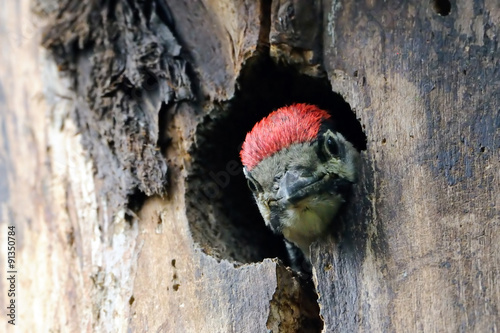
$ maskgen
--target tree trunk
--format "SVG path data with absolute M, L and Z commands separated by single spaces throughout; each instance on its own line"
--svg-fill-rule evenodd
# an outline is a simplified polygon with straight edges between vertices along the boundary
M 229 0 L 217 1 L 155 0 L 136 1 L 23 0 L 3 3 L 0 24 L 1 65 L 0 70 L 0 214 L 2 275 L 0 305 L 4 310 L 15 300 L 15 325 L 19 331 L 298 332 L 494 332 L 498 331 L 500 290 L 497 286 L 500 267 L 500 110 L 499 30 L 500 6 L 496 1 L 369 1 Z M 328 110 L 362 154 L 361 177 L 330 233 L 312 246 L 312 274 L 291 270 L 281 239 L 269 232 L 264 226 L 243 178 L 238 152 L 247 131 L 272 109 L 295 102 L 314 103 Z M 9 268 L 9 240 L 15 239 L 15 263 Z M 10 316 L 2 316 L 1 324 L 6 332 L 14 331 Z

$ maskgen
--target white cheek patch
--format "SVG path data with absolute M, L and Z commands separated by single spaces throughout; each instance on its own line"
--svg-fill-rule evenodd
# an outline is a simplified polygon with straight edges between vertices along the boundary
M 257 196 L 255 196 L 255 200 L 257 204 L 259 210 L 263 218 L 266 225 L 266 226 L 271 227 L 270 222 L 270 210 L 268 206 L 264 204 L 264 200 L 261 197 L 261 195 Z
M 351 143 L 346 140 L 340 133 L 337 133 L 337 139 L 344 145 L 345 151 L 345 157 L 341 160 L 334 160 L 329 164 L 328 168 L 337 174 L 342 178 L 346 179 L 354 183 L 357 179 L 358 167 L 360 157 L 358 152 Z

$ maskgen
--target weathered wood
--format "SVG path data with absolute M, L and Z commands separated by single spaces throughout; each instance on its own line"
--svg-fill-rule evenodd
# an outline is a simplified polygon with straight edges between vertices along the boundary
M 188 102 L 193 98 L 187 63 L 191 58 L 201 63 L 196 68 L 199 79 L 193 74 L 200 101 L 206 93 L 212 98 L 222 99 L 233 94 L 239 67 L 258 44 L 259 19 L 258 8 L 240 3 L 235 13 L 230 2 L 227 8 L 235 17 L 233 23 L 248 25 L 247 34 L 229 36 L 222 25 L 220 35 L 202 39 L 208 49 L 218 53 L 221 36 L 244 56 L 232 57 L 230 48 L 222 58 L 232 66 L 208 66 L 207 53 L 189 54 L 176 43 L 183 31 L 172 32 L 172 14 L 167 7 L 149 11 L 132 3 L 103 4 L 74 2 L 43 2 L 36 11 L 48 17 L 49 28 L 44 30 L 41 43 L 53 53 L 43 53 L 43 62 L 38 65 L 36 54 L 41 36 L 25 41 L 25 48 L 5 60 L 11 65 L 18 54 L 25 54 L 32 78 L 27 84 L 24 77 L 13 77 L 19 91 L 8 90 L 4 96 L 30 96 L 28 106 L 23 100 L 7 97 L 6 115 L 31 115 L 21 118 L 22 127 L 36 133 L 36 137 L 15 133 L 17 119 L 5 118 L 5 147 L 22 139 L 13 154 L 9 148 L 4 151 L 6 161 L 12 161 L 4 177 L 11 182 L 4 187 L 30 199 L 35 185 L 34 201 L 23 207 L 17 205 L 20 201 L 6 201 L 2 225 L 15 223 L 26 240 L 21 239 L 20 256 L 37 261 L 20 275 L 21 305 L 18 325 L 25 331 L 39 330 L 102 331 L 155 329 L 161 331 L 265 331 L 267 326 L 296 329 L 310 323 L 309 314 L 299 311 L 308 295 L 303 293 L 299 279 L 279 263 L 268 260 L 254 265 L 240 267 L 226 261 L 220 262 L 200 251 L 191 238 L 186 212 L 185 181 L 190 160 L 188 149 L 192 145 L 194 130 L 201 119 L 199 106 Z M 210 37 L 215 19 L 206 8 L 198 6 L 191 14 L 199 18 L 194 27 Z M 34 181 L 14 183 L 15 170 L 37 175 Z M 292 304 L 294 310 L 283 318 L 279 309 Z M 2 84 L 12 76 L 8 71 L 2 75 Z M 165 165 L 167 161 L 171 180 L 167 182 Z M 24 210 L 34 204 L 40 209 Z M 23 17 L 35 20 L 25 11 Z
M 353 200 L 364 203 L 359 208 L 352 205 L 345 237 L 340 243 L 320 246 L 317 253 L 318 266 L 316 278 L 321 296 L 327 307 L 321 307 L 326 329 L 377 331 L 438 331 L 443 332 L 472 331 L 477 332 L 496 331 L 499 320 L 498 305 L 500 295 L 496 286 L 499 269 L 499 158 L 500 136 L 499 92 L 498 21 L 500 7 L 494 1 L 484 3 L 459 1 L 453 4 L 449 16 L 439 16 L 430 5 L 403 2 L 363 4 L 330 2 L 325 4 L 331 10 L 327 15 L 325 42 L 325 64 L 334 90 L 343 94 L 360 119 L 368 137 L 367 150 L 364 156 L 364 177 Z
M 447 15 L 446 1 L 417 2 L 293 1 L 75 1 L 40 0 L 31 4 L 24 0 L 17 7 L 6 1 L 0 23 L 1 64 L 0 71 L 0 194 L 1 238 L 5 239 L 6 225 L 16 225 L 18 246 L 18 330 L 85 331 L 238 332 L 323 332 L 394 331 L 482 332 L 498 330 L 500 293 L 497 286 L 500 267 L 500 195 L 500 104 L 499 37 L 500 7 L 495 1 L 454 1 Z M 266 233 L 248 193 L 248 204 L 236 154 L 246 131 L 273 107 L 296 100 L 327 105 L 363 151 L 362 176 L 333 232 L 312 248 L 314 291 L 304 275 L 293 274 L 280 260 L 262 258 L 279 255 L 278 240 Z M 348 107 L 329 90 L 339 93 L 351 107 L 366 134 L 367 144 Z M 8 301 L 2 281 L 1 307 Z M 2 327 L 8 332 L 13 330 L 2 315 Z M 6 249 L 2 240 L 1 261 L 6 263 Z

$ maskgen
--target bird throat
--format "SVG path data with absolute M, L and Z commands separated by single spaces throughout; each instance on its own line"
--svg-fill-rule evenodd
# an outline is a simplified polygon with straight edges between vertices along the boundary
M 309 257 L 309 247 L 311 243 L 323 234 L 330 224 L 344 201 L 341 195 L 329 195 L 325 196 L 320 196 L 306 199 L 298 204 L 289 207 L 286 212 L 285 222 L 282 231 L 284 237 L 289 241 L 293 243 L 302 250 L 307 257 Z

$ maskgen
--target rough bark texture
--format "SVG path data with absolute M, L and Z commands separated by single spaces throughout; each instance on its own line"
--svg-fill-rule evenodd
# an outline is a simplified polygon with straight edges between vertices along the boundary
M 334 91 L 340 92 L 360 117 L 368 139 L 363 168 L 364 180 L 358 184 L 355 202 L 364 202 L 360 207 L 351 206 L 352 212 L 347 221 L 350 230 L 339 243 L 320 245 L 316 254 L 316 278 L 326 330 L 486 332 L 498 330 L 500 292 L 497 287 L 500 265 L 499 203 L 500 95 L 500 62 L 498 46 L 500 7 L 497 1 L 453 2 L 448 16 L 439 16 L 432 6 L 406 2 L 360 4 L 333 1 L 324 3 L 327 32 L 324 39 L 325 65 Z
M 6 263 L 6 233 L 8 225 L 16 225 L 18 282 L 16 328 L 21 331 L 293 332 L 494 332 L 498 330 L 500 293 L 498 277 L 500 273 L 500 152 L 500 59 L 498 46 L 500 7 L 496 0 L 452 2 L 448 12 L 447 1 L 243 1 L 208 1 L 164 0 L 129 1 L 25 0 L 15 3 L 0 0 L 0 42 L 2 46 L 0 74 L 0 261 Z M 315 103 L 329 109 L 362 153 L 362 176 L 332 233 L 312 247 L 313 277 L 288 270 L 280 241 L 265 230 L 244 184 L 237 153 L 245 134 L 257 120 L 277 107 L 294 101 Z M 5 309 L 8 301 L 5 278 L 0 279 L 0 307 Z M 13 330 L 2 315 L 1 330 Z

